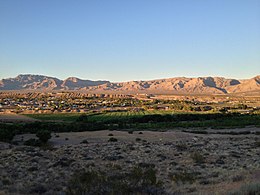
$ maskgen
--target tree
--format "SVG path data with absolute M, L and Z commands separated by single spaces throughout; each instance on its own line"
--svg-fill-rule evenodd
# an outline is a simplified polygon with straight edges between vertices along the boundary
M 37 132 L 36 135 L 39 139 L 41 142 L 46 143 L 47 143 L 47 142 L 51 137 L 51 132 L 47 130 L 41 130 Z
M 14 132 L 12 130 L 6 129 L 0 129 L 0 141 L 8 142 L 12 140 L 14 136 Z

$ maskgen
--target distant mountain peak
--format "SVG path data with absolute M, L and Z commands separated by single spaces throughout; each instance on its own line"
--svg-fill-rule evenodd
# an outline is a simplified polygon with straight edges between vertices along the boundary
M 69 77 L 65 80 L 61 80 L 57 78 L 43 75 L 24 74 L 20 74 L 14 78 L 9 78 L 0 80 L 0 90 L 47 90 L 79 90 L 97 92 L 106 92 L 110 91 L 124 93 L 132 93 L 139 92 L 156 93 L 189 94 L 216 94 L 235 93 L 253 91 L 260 91 L 260 74 L 250 79 L 239 80 L 235 79 L 227 79 L 223 77 L 200 77 L 194 78 L 178 77 L 174 78 L 160 79 L 144 81 L 143 80 L 139 81 L 117 82 L 115 83 L 107 81 L 99 81 L 83 80 L 76 77 Z
M 68 77 L 68 78 L 63 81 L 69 81 L 76 82 L 80 80 L 82 80 L 76 77 Z

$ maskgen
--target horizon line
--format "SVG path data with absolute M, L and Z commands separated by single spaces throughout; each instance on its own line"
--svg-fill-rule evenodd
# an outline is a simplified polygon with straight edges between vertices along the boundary
M 76 78 L 82 80 L 99 81 L 106 81 L 118 83 L 124 82 L 141 81 L 147 81 L 160 80 L 164 79 L 181 78 L 209 78 L 207 77 L 216 78 L 220 78 L 231 79 L 242 80 L 256 78 L 254 77 L 260 76 L 259 74 L 254 75 L 256 76 L 244 78 L 239 78 L 220 76 L 211 76 L 213 75 L 207 76 L 180 76 L 166 77 L 162 78 L 144 79 L 135 79 L 131 80 L 117 81 L 112 81 L 108 79 L 91 79 L 81 78 L 77 76 L 69 76 L 62 79 L 56 76 L 47 75 L 39 73 L 22 73 L 20 74 L 19 74 L 14 77 L 9 77 L 1 78 L 1 80 L 6 79 L 10 79 L 15 78 L 19 76 L 23 76 L 27 75 L 34 76 L 42 76 L 54 78 L 58 79 L 63 81 L 69 78 Z

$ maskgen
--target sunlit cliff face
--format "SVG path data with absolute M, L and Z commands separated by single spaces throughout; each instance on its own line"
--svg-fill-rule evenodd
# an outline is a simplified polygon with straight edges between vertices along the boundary
M 13 78 L 4 79 L 0 80 L 0 90 L 21 90 L 25 89 L 52 90 L 90 90 L 94 91 L 96 90 L 103 91 L 101 90 L 110 91 L 127 91 L 131 92 L 144 91 L 150 91 L 163 93 L 165 91 L 175 93 L 194 93 L 199 94 L 203 93 L 210 94 L 221 94 L 253 91 L 260 90 L 260 75 L 250 79 L 239 80 L 235 79 L 228 79 L 221 77 L 205 77 L 191 78 L 179 77 L 175 78 L 161 79 L 145 81 L 136 81 L 120 82 L 98 81 L 84 80 L 74 77 L 70 77 L 64 80 L 57 79 L 57 78 L 40 75 L 33 75 L 27 74 L 25 75 L 18 75 L 17 77 Z

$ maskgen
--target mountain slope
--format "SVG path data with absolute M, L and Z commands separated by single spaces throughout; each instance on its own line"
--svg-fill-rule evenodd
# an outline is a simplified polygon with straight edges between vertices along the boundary
M 34 75 L 26 74 L 24 75 L 19 75 L 16 77 L 15 78 L 3 79 L 0 82 L 0 89 L 5 90 L 11 90 L 30 89 L 58 89 L 60 84 L 63 82 L 57 78 L 40 75 Z
M 248 92 L 252 91 L 256 91 L 260 89 L 260 75 L 257 76 L 251 79 L 243 80 L 239 81 L 241 82 L 240 85 L 227 87 L 228 92 L 231 93 Z
M 259 75 L 253 78 L 244 80 L 228 79 L 221 77 L 205 77 L 191 78 L 181 77 L 143 81 L 114 82 L 104 81 L 98 81 L 84 80 L 74 77 L 70 77 L 64 80 L 57 79 L 57 78 L 40 75 L 34 75 L 27 74 L 23 75 L 19 75 L 14 78 L 4 79 L 0 80 L 0 90 L 71 90 L 78 90 L 100 92 L 109 91 L 130 93 L 143 91 L 141 92 L 147 93 L 151 92 L 156 93 L 168 92 L 172 93 L 189 94 L 218 94 L 237 93 L 253 91 L 260 91 L 260 77 Z
M 24 75 L 19 75 L 15 78 L 3 79 L 0 82 L 0 90 L 21 90 L 26 89 L 53 90 L 75 90 L 83 88 L 83 87 L 94 86 L 106 83 L 109 81 L 98 81 L 82 80 L 74 77 L 70 77 L 66 79 L 63 81 L 53 77 L 51 77 L 40 75 L 36 75 L 26 74 Z
M 86 80 L 82 80 L 78 78 L 74 77 L 70 77 L 66 79 L 62 82 L 61 87 L 63 89 L 75 90 L 80 89 L 85 87 L 86 88 L 92 86 L 102 85 L 103 84 L 108 83 L 108 81 L 96 81 Z

